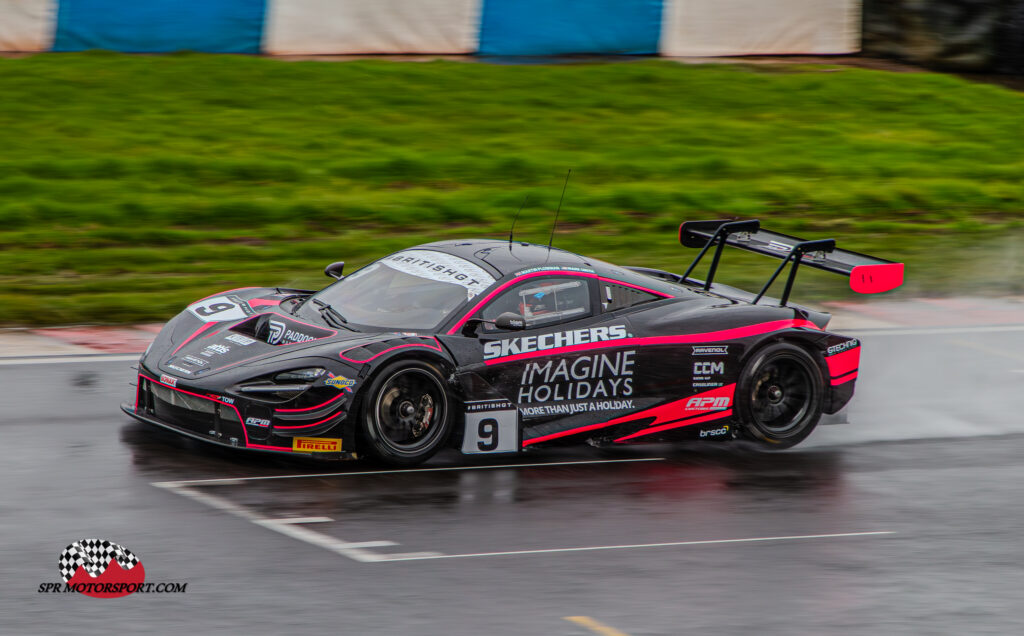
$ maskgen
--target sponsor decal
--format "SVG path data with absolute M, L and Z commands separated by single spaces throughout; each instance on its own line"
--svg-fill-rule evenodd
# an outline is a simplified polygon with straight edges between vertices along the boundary
M 272 345 L 302 343 L 312 341 L 317 339 L 317 337 L 291 329 L 283 322 L 271 319 L 269 322 L 269 327 L 270 331 L 267 342 Z
M 269 322 L 269 330 L 268 343 L 274 345 L 278 344 L 281 340 L 286 330 L 286 325 L 282 322 L 271 319 Z
M 793 247 L 788 244 L 773 240 L 770 240 L 767 246 L 767 248 L 772 250 L 779 251 L 789 252 Z
M 719 378 L 725 373 L 725 362 L 721 361 L 704 361 L 696 360 L 693 364 L 693 377 L 692 386 L 695 388 L 710 388 L 723 386 L 724 382 Z
M 211 398 L 222 402 L 228 404 L 234 404 L 235 399 L 222 396 L 216 394 L 208 393 L 206 395 Z
M 192 314 L 204 322 L 217 322 L 239 320 L 253 314 L 252 308 L 238 297 L 233 295 L 223 295 L 205 299 L 192 304 L 186 309 Z
M 827 355 L 830 356 L 840 353 L 859 346 L 859 339 L 851 339 L 839 344 L 831 346 L 827 349 Z
M 177 382 L 177 378 L 164 374 L 160 375 L 160 383 L 173 387 L 176 387 Z
M 293 450 L 300 452 L 340 452 L 342 449 L 342 440 L 337 438 L 319 438 L 297 437 L 293 439 Z
M 543 334 L 537 336 L 519 337 L 490 341 L 484 344 L 484 351 L 483 356 L 485 360 L 570 346 L 580 344 L 615 340 L 627 338 L 630 334 L 626 332 L 626 325 L 616 325 L 587 328 Z
M 724 362 L 699 361 L 695 361 L 693 370 L 694 376 L 708 376 L 714 374 L 720 374 L 724 373 Z
M 245 421 L 246 425 L 262 427 L 269 427 L 272 422 L 268 419 L 253 417 L 249 417 Z
M 720 428 L 711 430 L 700 430 L 700 438 L 723 436 L 728 434 L 730 429 L 728 425 L 727 425 Z
M 190 355 L 187 355 L 182 358 L 182 360 L 196 366 L 204 367 L 208 365 L 210 361 Z
M 716 410 L 725 409 L 731 407 L 732 398 L 729 396 L 695 396 L 686 401 L 685 411 L 693 411 Z
M 333 375 L 324 382 L 326 386 L 330 386 L 342 390 L 350 391 L 352 387 L 356 384 L 356 380 L 350 379 L 343 376 L 333 376 Z
M 168 368 L 179 372 L 186 375 L 190 375 L 194 372 L 192 370 L 173 364 L 167 364 Z
M 728 355 L 728 345 L 715 345 L 713 346 L 692 346 L 692 355 L 696 356 L 701 355 L 701 356 L 708 355 Z
M 222 355 L 227 353 L 230 351 L 230 347 L 222 344 L 209 344 L 199 354 L 208 358 L 217 355 Z
M 231 334 L 227 336 L 226 335 L 225 340 L 243 346 L 247 346 L 257 341 L 258 340 L 239 334 Z
M 605 400 L 596 401 L 569 403 L 548 404 L 524 407 L 519 410 L 524 416 L 533 417 L 559 415 L 571 415 L 579 413 L 615 410 L 628 410 L 634 408 L 634 400 Z
M 492 400 L 471 401 L 465 403 L 465 412 L 476 412 L 496 410 L 506 410 L 515 408 L 514 404 L 510 401 L 503 399 L 494 399 Z
M 170 582 L 145 582 L 146 572 L 140 559 L 133 552 L 122 546 L 105 539 L 83 539 L 68 545 L 61 553 L 58 560 L 58 567 L 63 583 L 40 583 L 37 593 L 76 593 L 95 598 L 117 598 L 136 593 L 186 593 L 188 583 Z
M 633 377 L 635 369 L 635 350 L 580 356 L 573 360 L 565 358 L 540 362 L 528 362 L 523 369 L 517 399 L 520 404 L 588 399 L 630 397 L 633 393 Z
M 467 301 L 478 295 L 495 282 L 494 278 L 483 269 L 462 258 L 441 252 L 415 249 L 401 252 L 382 259 L 379 262 L 395 270 L 430 280 L 459 285 L 467 290 Z

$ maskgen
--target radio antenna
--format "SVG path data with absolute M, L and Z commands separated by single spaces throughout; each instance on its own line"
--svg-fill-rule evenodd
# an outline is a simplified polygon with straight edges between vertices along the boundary
M 513 235 L 515 226 L 519 216 L 522 210 L 528 201 L 530 195 L 528 193 L 524 198 L 524 200 L 517 212 L 514 218 L 512 225 L 510 229 L 509 238 L 509 248 L 510 252 L 512 251 Z
M 558 206 L 552 227 L 549 239 L 548 252 L 548 259 L 550 256 L 550 252 L 553 241 L 553 237 L 557 223 L 558 218 L 569 178 L 571 174 L 571 169 L 569 169 L 566 176 Z

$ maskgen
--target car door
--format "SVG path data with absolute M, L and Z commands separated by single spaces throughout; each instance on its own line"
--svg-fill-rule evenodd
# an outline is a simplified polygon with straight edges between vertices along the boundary
M 502 291 L 470 317 L 483 321 L 457 348 L 463 382 L 472 399 L 467 399 L 467 436 L 469 452 L 485 437 L 496 427 L 498 436 L 520 435 L 523 445 L 564 435 L 631 410 L 636 352 L 626 346 L 631 333 L 624 318 L 603 315 L 595 277 L 554 271 L 549 275 L 531 276 Z M 468 415 L 488 402 L 504 403 L 504 414 L 493 423 L 472 427 L 477 418 Z M 522 320 L 525 329 L 503 330 L 491 323 L 510 311 Z M 510 411 L 515 410 L 518 430 L 513 432 Z

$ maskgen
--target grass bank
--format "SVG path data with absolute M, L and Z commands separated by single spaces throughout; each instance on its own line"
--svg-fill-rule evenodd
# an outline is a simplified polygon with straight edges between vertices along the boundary
M 532 200 L 520 223 L 522 238 L 544 241 L 566 167 L 574 171 L 555 244 L 610 260 L 678 269 L 689 258 L 674 240 L 675 227 L 685 218 L 761 217 L 765 225 L 809 237 L 836 236 L 846 246 L 909 262 L 907 293 L 946 293 L 975 285 L 991 291 L 1023 292 L 1015 257 L 1024 187 L 1024 95 L 939 74 L 902 74 L 825 66 L 685 66 L 663 61 L 542 66 L 504 66 L 451 62 L 286 62 L 256 58 L 188 54 L 153 57 L 92 53 L 42 55 L 0 62 L 0 325 L 161 320 L 192 299 L 226 287 L 256 284 L 322 285 L 322 264 L 342 258 L 355 267 L 384 252 L 435 238 L 506 234 L 510 216 L 528 193 Z M 772 265 L 739 258 L 727 275 L 742 285 L 761 281 Z M 845 298 L 841 282 L 811 275 L 801 299 Z

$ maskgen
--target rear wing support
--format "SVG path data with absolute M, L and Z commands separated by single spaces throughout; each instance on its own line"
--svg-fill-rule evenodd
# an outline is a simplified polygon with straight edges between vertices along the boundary
M 679 240 L 683 246 L 701 249 L 682 277 L 684 283 L 713 244 L 716 248 L 703 289 L 710 290 L 725 245 L 782 259 L 781 263 L 754 300 L 755 304 L 764 296 L 788 263 L 792 264 L 781 299 L 781 306 L 787 303 L 800 265 L 849 276 L 851 289 L 859 293 L 878 293 L 891 290 L 901 285 L 903 281 L 904 264 L 838 248 L 834 239 L 807 240 L 761 229 L 759 220 L 734 221 L 720 220 L 683 222 L 679 230 Z

